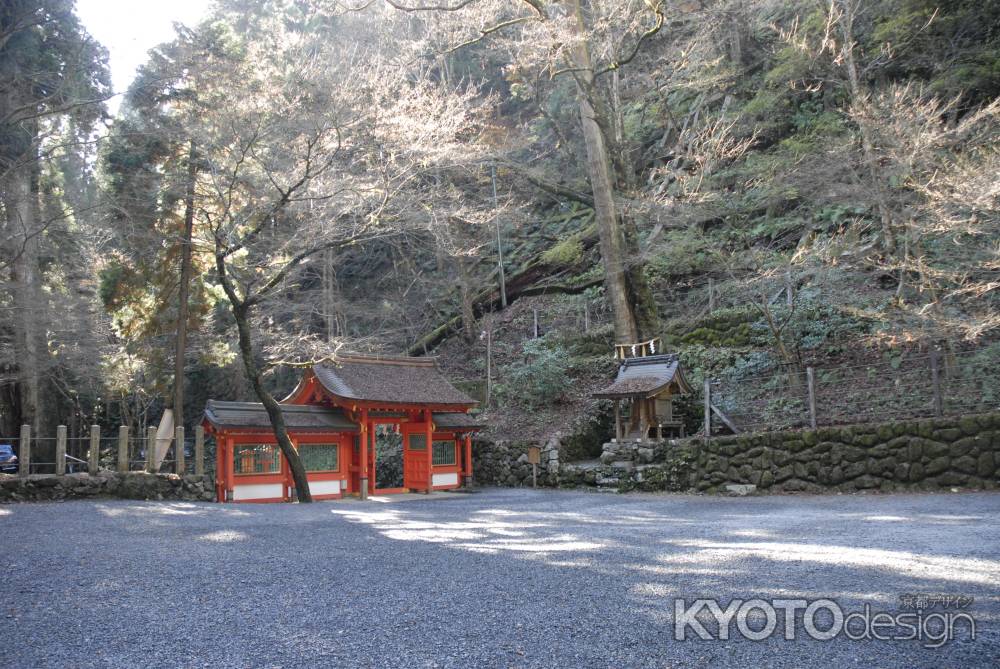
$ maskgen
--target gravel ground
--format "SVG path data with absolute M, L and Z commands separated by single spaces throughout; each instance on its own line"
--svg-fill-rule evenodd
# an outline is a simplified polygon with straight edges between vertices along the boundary
M 106 500 L 0 506 L 0 667 L 277 667 L 351 665 L 367 667 L 604 667 L 756 666 L 1000 667 L 1000 494 L 971 494 L 726 498 L 488 489 L 478 494 L 368 502 L 346 501 L 299 505 L 230 505 Z M 978 621 L 977 640 L 969 641 L 964 629 L 940 649 L 925 648 L 919 641 L 807 640 L 799 624 L 795 641 L 781 639 L 783 615 L 779 610 L 778 632 L 767 641 L 674 640 L 674 598 L 718 597 L 723 607 L 733 598 L 833 598 L 851 612 L 869 603 L 874 611 L 899 612 L 903 592 L 974 596 L 968 610 Z

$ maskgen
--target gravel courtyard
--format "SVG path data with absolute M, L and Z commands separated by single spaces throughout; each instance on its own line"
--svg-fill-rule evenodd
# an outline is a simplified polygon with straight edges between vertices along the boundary
M 229 505 L 108 500 L 0 506 L 0 667 L 277 667 L 350 665 L 368 667 L 604 667 L 759 666 L 1000 667 L 1000 494 L 724 498 L 488 489 L 476 494 L 438 494 L 430 498 L 316 503 L 312 505 Z M 904 592 L 973 596 L 967 611 L 978 620 L 977 640 L 967 640 L 964 626 L 955 640 L 933 650 L 916 641 L 809 640 L 800 626 L 793 642 L 781 638 L 782 618 L 773 637 L 758 643 L 734 637 L 727 640 L 674 640 L 674 599 L 718 598 L 722 607 L 732 598 L 832 598 L 846 610 L 899 611 Z

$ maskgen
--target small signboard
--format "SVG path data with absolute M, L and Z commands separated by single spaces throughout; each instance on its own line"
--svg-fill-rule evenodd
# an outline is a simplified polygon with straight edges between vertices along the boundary
M 528 448 L 527 454 L 528 458 L 528 462 L 536 465 L 540 463 L 540 457 L 541 451 L 540 447 L 532 446 Z

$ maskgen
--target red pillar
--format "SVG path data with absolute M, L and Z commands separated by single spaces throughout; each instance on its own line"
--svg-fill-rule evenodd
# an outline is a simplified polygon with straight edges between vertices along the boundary
M 228 437 L 225 441 L 224 465 L 225 477 L 225 497 L 227 501 L 232 501 L 233 491 L 235 478 L 234 467 L 234 441 L 232 437 Z
M 432 414 L 430 410 L 425 410 L 425 417 L 427 453 L 427 460 L 426 464 L 427 470 L 427 493 L 430 494 L 433 488 L 433 429 Z
M 368 455 L 369 459 L 368 465 L 369 477 L 369 493 L 373 495 L 376 487 L 376 479 L 375 468 L 377 456 L 376 448 L 377 440 L 377 434 L 373 420 L 368 427 L 368 431 L 370 442 Z
M 364 500 L 368 497 L 369 461 L 369 435 L 368 414 L 367 409 L 363 409 L 361 414 L 360 453 L 359 474 L 360 472 L 359 493 L 360 499 Z
M 215 432 L 216 454 L 216 467 L 215 472 L 217 502 L 225 502 L 225 494 L 226 484 L 225 480 L 226 474 L 224 467 L 224 458 L 226 438 L 221 434 Z
M 466 433 L 464 439 L 464 487 L 472 487 L 473 481 L 472 452 L 472 445 L 471 434 Z

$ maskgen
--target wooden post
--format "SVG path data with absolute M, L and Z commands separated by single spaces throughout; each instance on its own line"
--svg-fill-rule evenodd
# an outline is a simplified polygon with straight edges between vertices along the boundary
M 368 463 L 369 449 L 368 426 L 368 416 L 367 409 L 362 410 L 359 438 L 360 440 L 360 450 L 359 477 L 359 498 L 362 500 L 368 500 Z
M 99 470 L 100 429 L 100 425 L 91 425 L 90 432 L 90 449 L 88 455 L 88 473 L 93 476 L 98 474 Z
M 935 416 L 939 417 L 943 415 L 943 400 L 940 381 L 939 358 L 939 351 L 935 348 L 931 348 L 930 355 L 931 376 Z
M 183 426 L 177 426 L 175 429 L 175 470 L 178 475 L 184 475 L 186 472 L 186 467 L 184 447 L 185 431 Z
M 706 378 L 704 382 L 704 425 L 706 442 L 711 436 L 711 384 L 710 379 Z
M 153 426 L 147 427 L 146 452 L 146 471 L 150 473 L 155 473 L 155 462 L 156 438 L 157 428 Z
M 709 296 L 708 305 L 708 309 L 710 313 L 715 311 L 715 300 L 714 279 L 709 277 L 708 290 Z
M 55 475 L 61 475 L 65 474 L 66 460 L 67 428 L 65 425 L 57 425 L 57 431 L 55 457 Z
M 615 399 L 614 402 L 615 426 L 615 435 L 616 441 L 621 441 L 622 437 L 622 431 L 620 409 L 620 399 Z
M 466 433 L 464 440 L 465 454 L 465 477 L 464 486 L 469 489 L 473 484 L 472 448 L 472 439 L 471 434 Z
M 426 467 L 427 469 L 427 494 L 431 494 L 433 487 L 433 430 L 432 413 L 428 408 L 425 412 L 425 420 L 427 455 Z
M 790 269 L 786 270 L 785 279 L 786 306 L 790 307 L 793 305 L 794 297 L 794 291 Z
M 589 303 L 585 301 L 584 304 L 584 331 L 589 333 L 590 325 L 590 318 Z
M 493 195 L 494 215 L 494 219 L 497 238 L 497 254 L 501 305 L 505 310 L 508 305 L 505 281 L 505 275 L 499 214 L 496 181 L 496 166 L 491 164 L 491 176 Z
M 118 441 L 117 466 L 118 472 L 125 473 L 129 471 L 128 443 L 129 433 L 129 428 L 126 424 L 119 427 Z
M 808 399 L 809 405 L 810 425 L 813 430 L 817 429 L 817 410 L 816 399 L 815 376 L 813 367 L 808 366 L 806 370 L 807 374 Z
M 20 476 L 28 476 L 30 473 L 31 451 L 31 426 L 26 424 L 21 426 L 18 459 L 18 472 Z
M 533 307 L 533 338 L 539 338 L 539 332 L 538 309 Z
M 194 472 L 196 476 L 204 476 L 205 471 L 204 460 L 204 427 L 198 424 L 195 428 L 195 438 L 194 455 L 195 459 L 194 468 Z
M 484 403 L 485 407 L 489 407 L 491 398 L 492 383 L 491 374 L 491 368 L 492 346 L 491 339 L 492 323 L 490 319 L 487 324 L 486 337 L 487 350 L 486 353 L 486 395 Z

